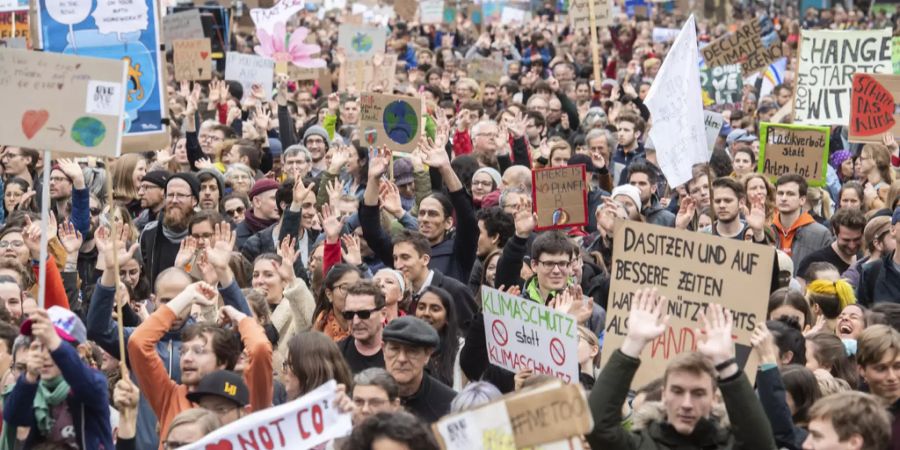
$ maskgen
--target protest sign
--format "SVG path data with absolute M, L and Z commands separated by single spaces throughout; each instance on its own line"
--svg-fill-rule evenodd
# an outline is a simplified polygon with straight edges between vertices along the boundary
M 893 74 L 900 74 L 900 36 L 893 38 L 892 43 L 892 56 Z
M 309 449 L 326 442 L 349 435 L 352 429 L 351 414 L 341 413 L 334 404 L 337 385 L 333 379 L 329 381 L 296 400 L 251 414 L 213 432 L 196 442 L 179 448 L 183 450 L 262 448 L 270 450 Z
M 173 50 L 174 76 L 176 81 L 211 80 L 212 66 L 210 40 L 205 38 L 201 39 L 179 40 L 175 40 Z
M 666 28 L 654 27 L 652 33 L 652 42 L 657 43 L 665 43 L 673 41 L 677 36 L 681 29 L 673 28 Z
M 385 54 L 386 33 L 384 28 L 369 26 L 342 24 L 339 29 L 338 40 L 338 48 L 343 50 L 347 60 L 360 60 L 371 59 L 375 54 Z
M 292 65 L 288 65 L 288 75 L 291 80 L 299 81 L 318 80 L 324 70 L 326 73 L 328 69 L 318 68 L 303 68 Z
M 177 40 L 196 39 L 205 38 L 202 24 L 200 11 L 196 9 L 191 9 L 185 11 L 170 13 L 163 17 L 163 37 L 165 42 L 166 48 L 173 48 L 173 41 Z
M 802 30 L 799 52 L 799 61 L 794 103 L 795 123 L 814 125 L 849 125 L 851 96 L 852 74 L 857 72 L 890 74 L 892 70 L 891 63 L 891 28 L 881 30 L 861 31 L 839 30 Z
M 420 22 L 423 24 L 441 24 L 444 20 L 444 0 L 425 0 L 420 2 Z
M 399 18 L 405 21 L 414 21 L 418 9 L 416 0 L 394 0 L 394 10 L 398 18 Z
M 396 153 L 409 153 L 416 149 L 422 134 L 422 103 L 421 98 L 370 93 L 362 93 L 359 98 L 360 112 L 359 124 L 361 133 L 365 138 L 367 145 L 376 147 L 387 146 Z
M 30 46 L 31 36 L 29 13 L 28 5 L 26 4 L 24 9 L 18 9 L 8 10 L 0 12 L 0 41 L 5 42 L 8 48 L 26 48 Z
M 588 1 L 592 1 L 594 6 L 595 26 L 600 27 L 612 26 L 612 17 L 611 12 L 613 4 L 612 0 L 570 0 L 569 5 L 569 18 L 571 26 L 575 30 L 580 30 L 589 29 L 590 25 L 590 18 Z
M 503 75 L 504 71 L 504 63 L 498 59 L 475 57 L 468 61 L 466 68 L 469 77 L 481 83 L 498 83 Z
M 215 5 L 192 6 L 181 5 L 170 8 L 172 13 L 178 13 L 193 10 L 199 11 L 203 32 L 201 36 L 210 39 L 213 59 L 225 59 L 225 54 L 230 48 L 230 37 L 231 27 L 230 10 L 224 7 Z M 252 28 L 250 32 L 252 35 Z
M 0 49 L 0 96 L 6 105 L 0 110 L 0 144 L 105 157 L 119 157 L 122 134 L 121 129 L 126 81 L 126 65 L 124 61 L 40 52 Z
M 578 382 L 577 346 L 578 342 L 577 322 L 574 317 L 559 312 L 540 303 L 514 296 L 482 285 L 482 302 L 488 358 L 491 363 L 509 370 L 515 373 L 523 369 L 531 369 L 536 373 L 546 374 L 560 379 L 566 382 Z M 579 299 L 575 301 L 592 301 L 589 299 Z
M 0 0 L 0 12 L 3 12 L 23 9 L 27 10 L 29 6 L 29 2 L 26 0 Z
M 397 53 L 387 55 L 377 55 L 370 59 L 366 60 L 347 61 L 340 66 L 338 86 L 340 91 L 351 92 L 363 92 L 370 91 L 393 92 L 396 80 L 394 74 L 398 58 Z
M 556 381 L 506 395 L 496 400 L 461 413 L 445 416 L 431 426 L 442 449 L 456 450 L 532 448 L 539 450 L 550 448 L 549 444 L 571 437 L 578 437 L 590 432 L 593 426 L 593 420 L 584 394 L 576 384 L 566 384 Z
M 276 23 L 287 23 L 291 17 L 304 8 L 305 4 L 304 0 L 280 0 L 275 5 L 270 8 L 256 8 L 250 9 L 250 15 L 257 30 L 263 30 L 271 35 L 274 34 L 274 27 Z
M 646 347 L 640 358 L 642 363 L 632 383 L 633 387 L 643 386 L 662 374 L 669 360 L 681 353 L 696 350 L 699 337 L 694 330 L 700 328 L 699 315 L 711 302 L 729 308 L 734 318 L 733 333 L 735 337 L 736 360 L 753 383 L 756 371 L 756 359 L 751 351 L 750 337 L 756 324 L 765 322 L 775 250 L 771 247 L 722 237 L 630 221 L 622 221 L 617 224 L 613 240 L 613 258 L 606 331 L 602 353 L 602 366 L 606 365 L 612 353 L 622 345 L 628 330 L 627 321 L 634 293 L 639 289 L 653 287 L 658 289 L 660 295 L 669 298 L 665 313 L 670 316 L 666 331 Z
M 735 31 L 712 42 L 701 50 L 703 56 L 708 67 L 717 67 L 725 65 L 740 64 L 741 71 L 745 77 L 755 73 L 769 65 L 773 61 L 783 56 L 782 44 L 777 40 L 768 47 L 763 43 L 761 33 L 762 28 L 759 20 L 754 19 L 749 21 Z
M 773 179 L 789 173 L 802 175 L 810 186 L 824 186 L 825 182 L 830 136 L 830 127 L 822 127 L 778 124 L 762 122 L 760 126 L 760 146 L 757 172 L 762 173 Z
M 849 141 L 856 143 L 881 143 L 884 134 L 889 133 L 896 138 L 900 135 L 900 115 L 897 108 L 897 100 L 900 95 L 900 75 L 889 75 L 856 73 L 853 77 L 851 112 L 849 131 Z
M 274 61 L 264 57 L 234 52 L 228 52 L 226 55 L 226 61 L 225 80 L 235 81 L 240 82 L 243 87 L 245 97 L 250 96 L 252 87 L 256 84 L 263 89 L 266 99 L 271 96 L 274 73 Z
M 128 81 L 124 95 L 125 107 L 125 134 L 122 142 L 124 151 L 146 151 L 167 147 L 170 137 L 164 125 L 167 112 L 165 98 L 164 55 L 160 50 L 158 0 L 102 0 L 95 3 L 83 0 L 64 2 L 53 0 L 36 0 L 37 46 L 46 52 L 59 53 L 73 53 L 82 56 L 112 59 L 128 62 Z
M 525 10 L 508 6 L 503 6 L 501 14 L 500 23 L 504 25 L 525 24 L 531 21 L 531 13 Z
M 694 19 L 692 15 L 686 22 L 672 46 L 648 92 L 645 102 L 655 121 L 648 134 L 656 146 L 659 165 L 670 185 L 677 186 L 685 183 L 692 178 L 692 168 L 694 164 L 708 161 L 708 157 L 698 65 L 699 56 Z
M 583 164 L 563 167 L 536 169 L 532 172 L 533 205 L 538 217 L 536 231 L 582 226 L 587 223 L 587 186 L 585 182 L 585 168 Z
M 704 107 L 716 106 L 710 109 L 720 110 L 732 107 L 741 103 L 743 94 L 743 80 L 741 70 L 741 66 L 737 64 L 709 68 L 711 67 L 704 67 L 700 72 L 702 93 Z
M 720 132 L 724 125 L 725 120 L 723 115 L 717 112 L 705 110 L 704 113 L 704 123 L 706 127 L 706 137 L 710 154 L 711 155 Z

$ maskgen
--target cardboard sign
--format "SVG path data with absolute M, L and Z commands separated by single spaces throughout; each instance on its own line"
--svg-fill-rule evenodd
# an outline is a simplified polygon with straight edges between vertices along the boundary
M 900 96 L 900 75 L 885 75 L 856 73 L 853 77 L 851 112 L 849 132 L 849 141 L 857 143 L 881 143 L 883 134 L 890 133 L 895 137 L 900 136 L 900 112 L 897 107 Z
M 327 71 L 327 69 L 317 68 L 301 68 L 292 64 L 288 66 L 289 79 L 299 81 L 315 80 L 319 79 L 323 71 Z
M 799 54 L 799 61 L 794 103 L 795 123 L 814 125 L 850 125 L 852 74 L 857 72 L 890 74 L 892 70 L 891 55 L 891 29 L 887 28 L 882 30 L 862 31 L 802 30 Z
M 783 56 L 783 51 L 779 41 L 773 42 L 771 46 L 766 46 L 762 41 L 760 20 L 752 20 L 742 26 L 735 32 L 722 37 L 705 46 L 701 51 L 708 67 L 717 67 L 732 64 L 740 64 L 744 76 L 748 76 L 767 66 L 773 61 Z
M 240 82 L 243 87 L 245 97 L 251 95 L 251 89 L 253 85 L 259 85 L 264 90 L 266 98 L 270 98 L 272 92 L 274 73 L 274 62 L 270 59 L 254 55 L 243 54 L 235 52 L 228 52 L 226 55 L 226 61 L 225 80 L 236 81 Z
M 420 7 L 419 11 L 420 21 L 423 24 L 441 24 L 444 20 L 444 0 L 425 0 L 420 2 Z
M 645 348 L 641 356 L 641 365 L 632 383 L 633 388 L 642 386 L 662 375 L 669 360 L 684 352 L 695 351 L 700 338 L 694 330 L 701 327 L 698 315 L 711 303 L 721 304 L 733 313 L 736 359 L 752 383 L 756 373 L 757 360 L 751 350 L 750 337 L 756 325 L 766 320 L 770 284 L 775 254 L 772 247 L 712 235 L 629 221 L 620 221 L 617 225 L 613 240 L 613 258 L 606 331 L 602 353 L 602 366 L 606 365 L 612 353 L 621 346 L 628 331 L 627 319 L 631 308 L 632 296 L 638 289 L 656 287 L 660 295 L 669 298 L 665 313 L 670 316 L 667 330 Z
M 171 8 L 171 13 L 180 13 L 194 9 L 199 11 L 201 24 L 203 32 L 201 36 L 210 39 L 213 59 L 224 59 L 226 52 L 230 50 L 231 17 L 229 9 L 221 6 L 207 5 L 193 7 L 185 5 L 180 5 Z M 244 16 L 249 21 L 249 15 L 245 13 Z M 252 23 L 251 30 L 247 32 L 253 34 Z M 249 3 L 245 2 L 245 7 L 249 7 Z
M 348 61 L 355 60 L 364 60 L 371 59 L 375 54 L 385 54 L 386 37 L 386 33 L 384 28 L 369 26 L 343 24 L 339 27 L 338 42 L 338 48 L 344 50 L 345 56 Z
M 900 74 L 900 36 L 893 38 L 892 43 L 892 56 L 893 74 Z
M 491 363 L 514 372 L 527 368 L 533 369 L 535 373 L 542 373 L 559 378 L 567 383 L 578 381 L 577 345 L 578 341 L 577 322 L 573 316 L 560 313 L 540 303 L 507 294 L 498 290 L 482 286 L 482 301 L 488 358 Z
M 173 50 L 174 74 L 176 81 L 181 81 L 210 80 L 212 72 L 211 48 L 209 39 L 201 38 L 203 39 L 179 40 L 175 40 Z
M 398 18 L 407 22 L 415 20 L 415 17 L 418 10 L 417 0 L 394 0 L 394 10 Z
M 533 188 L 532 197 L 535 211 L 538 217 L 536 231 L 584 226 L 587 222 L 587 196 L 588 188 L 585 182 L 585 166 L 577 165 L 554 168 L 535 169 L 532 174 Z
M 705 110 L 704 113 L 704 123 L 706 127 L 706 135 L 710 156 L 714 149 L 716 141 L 723 126 L 725 121 L 724 117 L 721 113 Z
M 550 448 L 541 444 L 554 443 L 570 437 L 577 437 L 588 433 L 593 427 L 593 420 L 584 394 L 577 384 L 565 384 L 554 382 L 506 395 L 489 403 L 461 413 L 445 416 L 431 426 L 442 449 L 451 450 L 536 448 L 537 450 Z M 581 448 L 566 446 L 562 448 Z
M 104 157 L 116 157 L 120 155 L 123 108 L 125 103 L 126 65 L 123 61 L 40 52 L 0 49 L 0 97 L 5 103 L 0 112 L 0 144 Z
M 713 105 L 717 105 L 717 107 L 712 109 L 720 110 L 732 107 L 733 105 L 741 103 L 743 95 L 743 80 L 741 70 L 741 66 L 738 64 L 729 65 L 710 68 L 705 66 L 700 72 L 701 84 L 704 107 L 709 107 Z
M 386 92 L 392 92 L 396 81 L 394 76 L 398 58 L 396 54 L 383 55 L 382 64 L 376 64 L 376 58 L 365 60 L 347 61 L 339 68 L 339 91 L 356 93 L 369 91 Z
M 304 0 L 280 0 L 275 5 L 270 8 L 254 8 L 250 10 L 250 16 L 257 30 L 263 30 L 271 35 L 274 34 L 274 27 L 276 23 L 287 23 L 291 17 L 304 8 L 305 4 Z
M 421 98 L 370 93 L 362 93 L 359 98 L 360 110 L 360 134 L 364 137 L 366 144 L 377 148 L 385 145 L 396 153 L 409 153 L 417 148 L 423 131 L 422 102 Z
M 185 11 L 168 14 L 163 17 L 163 37 L 167 48 L 173 48 L 173 42 L 176 40 L 201 39 L 205 37 L 202 24 L 200 11 L 196 9 L 191 9 Z
M 164 124 L 167 114 L 165 95 L 166 77 L 162 74 L 166 65 L 159 34 L 160 24 L 157 12 L 159 8 L 158 0 L 102 0 L 98 2 L 62 2 L 54 0 L 37 0 L 37 45 L 46 52 L 59 53 L 70 53 L 88 57 L 104 58 L 128 62 L 128 81 L 124 95 L 125 107 L 125 131 L 123 146 L 125 151 L 143 151 L 160 149 L 168 145 L 170 137 Z
M 248 415 L 209 434 L 199 441 L 181 448 L 185 450 L 256 448 L 264 448 L 272 450 L 307 448 L 313 448 L 320 444 L 349 435 L 352 429 L 351 414 L 341 414 L 334 405 L 336 385 L 335 380 L 330 380 L 311 392 L 293 401 Z
M 24 9 L 18 9 L 8 10 L 0 12 L 0 40 L 7 43 L 7 48 L 29 48 L 31 39 L 30 20 L 27 2 Z M 24 46 L 19 43 L 24 41 Z
M 612 16 L 611 12 L 613 4 L 612 0 L 570 0 L 569 5 L 569 18 L 571 26 L 575 30 L 588 30 L 590 26 L 590 14 L 588 1 L 592 1 L 595 18 L 595 26 L 600 27 L 612 26 Z
M 466 64 L 466 70 L 469 77 L 481 83 L 491 83 L 498 84 L 504 73 L 504 63 L 499 60 L 491 58 L 486 58 L 476 57 L 469 60 Z
M 830 127 L 822 127 L 777 124 L 762 122 L 760 126 L 760 146 L 757 172 L 762 173 L 774 179 L 778 177 L 789 173 L 798 174 L 804 177 L 810 186 L 824 186 L 828 159 L 830 135 Z

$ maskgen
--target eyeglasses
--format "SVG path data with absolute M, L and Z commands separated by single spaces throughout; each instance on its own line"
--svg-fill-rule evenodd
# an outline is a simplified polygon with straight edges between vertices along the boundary
M 243 215 L 245 211 L 245 207 L 237 207 L 237 208 L 225 211 L 228 215 L 235 216 Z
M 185 200 L 189 199 L 192 195 L 193 194 L 186 194 L 176 193 L 172 192 L 174 193 L 169 193 L 165 195 L 166 200 L 171 201 L 176 201 Z
M 567 267 L 571 264 L 571 260 L 561 261 L 545 261 L 547 260 L 541 261 L 537 261 L 538 265 L 547 270 L 559 269 L 561 270 Z
M 20 240 L 15 240 L 13 241 L 0 241 L 0 249 L 4 249 L 9 247 L 16 248 L 20 248 L 24 246 L 25 245 L 24 241 Z
M 377 312 L 383 308 L 375 308 L 370 310 L 348 311 L 343 311 L 342 314 L 343 318 L 348 321 L 353 321 L 354 316 L 358 316 L 362 320 L 366 320 L 370 318 L 372 313 Z
M 201 134 L 198 139 L 198 140 L 202 142 L 203 141 L 220 142 L 224 140 L 224 138 L 218 136 L 206 134 Z
M 69 181 L 70 180 L 66 177 L 50 177 L 50 181 L 52 182 L 56 182 L 57 183 Z
M 13 153 L 6 153 L 0 159 L 11 159 L 15 157 L 21 157 L 22 155 L 23 154 Z
M 184 346 L 183 344 L 181 351 L 182 355 L 185 355 L 189 353 L 200 356 L 211 352 L 203 346 L 199 345 L 189 346 Z
M 334 289 L 336 291 L 340 291 L 341 294 L 346 294 L 347 291 L 349 287 L 349 282 L 348 284 L 344 284 L 335 286 Z

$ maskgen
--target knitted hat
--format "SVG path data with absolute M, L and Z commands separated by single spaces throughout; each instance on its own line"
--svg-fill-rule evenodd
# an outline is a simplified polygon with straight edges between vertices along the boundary
M 614 199 L 616 196 L 623 195 L 627 197 L 632 200 L 636 208 L 640 210 L 642 206 L 642 203 L 640 199 L 640 191 L 637 187 L 627 184 L 621 185 L 614 188 L 612 192 L 610 197 Z
M 496 169 L 489 167 L 482 167 L 473 174 L 473 179 L 475 175 L 481 173 L 485 173 L 489 175 L 492 179 L 494 183 L 495 188 L 499 188 L 501 185 L 502 178 L 500 174 Z
M 262 193 L 266 192 L 270 190 L 274 190 L 278 189 L 279 185 L 274 179 L 264 178 L 257 181 L 253 186 L 249 193 L 249 199 L 252 200 L 256 196 Z
M 165 189 L 168 179 L 172 176 L 171 172 L 164 170 L 154 170 L 146 173 L 142 179 L 142 181 L 148 182 L 153 184 L 163 189 Z
M 199 170 L 197 174 L 198 180 L 200 180 L 201 175 L 206 174 L 210 175 L 214 179 L 216 180 L 218 188 L 220 195 L 224 196 L 225 188 L 225 182 L 223 174 L 217 169 L 213 168 L 206 168 Z
M 195 199 L 199 199 L 200 185 L 199 180 L 195 174 L 188 172 L 181 172 L 173 174 L 167 181 L 166 184 L 166 192 L 169 184 L 174 180 L 179 179 L 185 181 L 189 185 L 192 194 Z
M 307 138 L 313 135 L 319 136 L 325 141 L 326 149 L 330 148 L 330 139 L 327 131 L 323 127 L 318 125 L 315 125 L 308 128 L 304 133 L 302 141 L 305 146 Z

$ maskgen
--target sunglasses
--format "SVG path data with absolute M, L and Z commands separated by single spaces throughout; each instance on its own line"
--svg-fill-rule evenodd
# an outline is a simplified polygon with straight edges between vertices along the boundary
M 362 320 L 366 320 L 370 318 L 372 313 L 377 312 L 383 308 L 375 308 L 370 310 L 350 311 L 346 311 L 342 312 L 343 318 L 348 321 L 353 321 L 354 316 L 358 316 Z
M 225 212 L 229 215 L 239 215 L 244 214 L 245 210 L 245 208 L 243 207 L 239 207 L 234 209 L 228 210 Z

